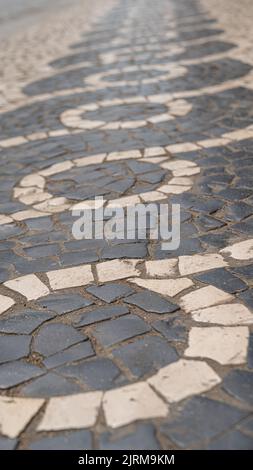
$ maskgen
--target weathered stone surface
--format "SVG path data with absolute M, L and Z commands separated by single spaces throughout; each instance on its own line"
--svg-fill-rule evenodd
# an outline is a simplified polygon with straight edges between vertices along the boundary
M 105 347 L 109 347 L 120 342 L 148 332 L 150 328 L 142 319 L 135 315 L 126 315 L 122 317 L 114 320 L 113 320 L 102 323 L 95 327 L 93 329 L 92 333 L 98 342 Z
M 33 346 L 33 350 L 47 357 L 56 353 L 64 350 L 73 345 L 83 341 L 86 337 L 70 326 L 59 323 L 53 323 L 41 327 L 41 328 L 34 340 Z
M 147 312 L 152 312 L 160 314 L 170 313 L 174 312 L 180 308 L 174 303 L 170 302 L 162 297 L 147 290 L 143 291 L 143 292 L 131 295 L 125 299 L 126 303 L 134 305 Z
M 195 397 L 188 400 L 180 412 L 179 417 L 174 420 L 170 420 L 165 424 L 161 426 L 161 432 L 170 438 L 176 444 L 184 448 L 190 448 L 194 446 L 198 446 L 201 442 L 219 435 L 236 424 L 239 423 L 242 418 L 246 417 L 248 412 L 234 407 L 221 402 L 202 397 Z

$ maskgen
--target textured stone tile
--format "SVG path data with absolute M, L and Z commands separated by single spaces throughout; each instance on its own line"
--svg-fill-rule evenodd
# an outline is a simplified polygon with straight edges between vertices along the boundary
M 110 303 L 123 297 L 131 294 L 135 291 L 128 286 L 123 284 L 110 283 L 112 284 L 108 284 L 101 286 L 92 286 L 87 288 L 86 291 L 93 295 L 94 296 L 108 303 Z
M 228 450 L 232 451 L 237 450 L 253 450 L 253 437 L 248 436 L 237 430 L 232 430 L 226 434 L 215 439 L 206 447 L 206 450 Z
M 92 390 L 104 390 L 112 388 L 120 375 L 120 371 L 116 365 L 109 359 L 100 357 L 86 361 L 82 361 L 75 365 L 67 365 L 59 368 L 59 372 L 63 375 L 67 377 L 73 378 L 79 381 Z
M 45 212 L 47 211 L 41 212 L 38 207 L 38 210 L 28 209 L 29 210 L 20 211 L 14 214 L 12 214 L 12 218 L 16 221 L 20 222 L 24 221 L 28 219 L 40 218 L 50 214 L 50 212 Z M 46 203 L 41 203 L 44 204 Z
M 213 438 L 223 433 L 223 432 L 237 424 L 240 420 L 246 416 L 248 412 L 239 409 L 221 402 L 202 397 L 195 397 L 188 400 L 180 412 L 179 416 L 174 420 L 170 420 L 165 424 L 161 426 L 161 432 L 179 446 L 187 449 Z
M 229 364 L 241 364 L 247 361 L 247 352 L 249 336 L 249 331 L 247 327 L 210 327 L 208 328 L 194 327 L 190 330 L 189 337 L 189 347 L 185 350 L 185 355 L 191 357 L 204 357 L 212 359 L 224 365 Z
M 102 450 L 159 450 L 160 447 L 155 435 L 155 431 L 154 427 L 150 424 L 137 424 L 133 431 L 129 431 L 120 436 L 118 432 L 112 433 L 106 432 L 99 436 L 99 449 Z
M 129 258 L 145 258 L 147 255 L 147 250 L 146 243 L 133 243 L 129 244 L 122 244 L 107 248 L 102 252 L 102 259 Z
M 49 290 L 44 283 L 41 282 L 36 275 L 31 274 L 24 276 L 5 282 L 4 285 L 10 289 L 20 293 L 29 300 L 35 300 L 48 294 L 49 294 Z
M 69 395 L 80 392 L 82 391 L 81 387 L 77 384 L 70 381 L 65 378 L 58 375 L 52 372 L 50 372 L 34 380 L 30 383 L 22 387 L 20 391 L 21 396 L 28 397 L 35 397 L 46 398 L 54 396 Z
M 130 385 L 106 392 L 103 401 L 103 407 L 107 424 L 109 426 L 113 428 L 120 427 L 138 420 L 165 417 L 168 412 L 167 406 L 165 404 L 145 382 L 139 382 L 138 384 Z
M 196 278 L 195 279 L 206 284 L 210 284 L 216 287 L 221 288 L 226 292 L 231 293 L 235 293 L 239 291 L 247 289 L 247 284 L 245 283 L 236 276 L 229 272 L 223 268 L 219 268 L 193 277 Z
M 43 361 L 43 364 L 48 368 L 54 368 L 60 366 L 64 364 L 73 362 L 93 356 L 95 353 L 90 342 L 86 341 L 73 346 L 72 346 L 65 350 L 48 357 L 48 358 Z
M 135 278 L 137 279 L 131 279 L 131 281 L 139 286 L 165 296 L 173 297 L 184 290 L 188 289 L 189 287 L 193 286 L 193 282 L 189 279 L 185 278 L 177 279 L 141 279 Z
M 31 341 L 31 337 L 24 335 L 15 336 L 15 335 L 9 336 L 11 335 L 0 335 L 0 364 L 3 363 L 12 361 L 23 358 L 29 355 L 30 345 Z
M 14 300 L 9 297 L 1 295 L 0 296 L 0 314 L 4 313 L 5 312 L 15 304 Z
M 175 259 L 163 260 L 146 261 L 145 264 L 147 275 L 151 277 L 159 277 L 163 278 L 164 277 L 175 276 L 177 273 L 177 267 L 178 261 L 176 257 Z
M 90 265 L 81 266 L 70 268 L 62 269 L 54 271 L 49 271 L 47 274 L 51 288 L 54 290 L 64 289 L 66 288 L 83 286 L 88 284 L 94 281 Z
M 33 332 L 38 326 L 54 317 L 54 315 L 46 312 L 35 311 L 31 310 L 27 310 L 19 312 L 10 314 L 9 313 L 8 317 L 2 318 L 0 321 L 0 333 L 17 334 L 29 334 Z
M 28 175 L 22 178 L 21 183 L 20 181 L 20 186 L 25 187 L 37 187 L 43 189 L 45 185 L 45 178 L 36 173 L 33 174 L 29 175 Z
M 175 304 L 165 299 L 157 294 L 150 292 L 146 290 L 142 292 L 134 294 L 126 298 L 124 302 L 134 305 L 147 312 L 151 312 L 161 314 L 174 312 L 180 308 Z
M 175 342 L 186 342 L 187 336 L 188 336 L 186 327 L 183 325 L 180 318 L 173 318 L 166 320 L 162 320 L 156 321 L 152 323 L 152 327 L 164 336 L 167 340 Z
M 204 392 L 209 390 L 221 382 L 220 378 L 213 370 L 213 369 L 204 362 L 199 361 L 185 360 L 182 359 L 159 370 L 159 372 L 147 381 L 170 403 L 176 402 L 184 399 L 192 395 Z
M 115 260 L 111 261 L 107 261 L 99 264 L 96 266 L 99 282 L 113 281 L 126 278 L 131 277 L 139 276 L 140 273 L 136 266 L 139 260 Z
M 180 298 L 180 305 L 183 310 L 188 313 L 207 307 L 212 306 L 217 304 L 221 304 L 233 300 L 233 296 L 215 287 L 211 286 L 207 286 L 196 290 Z
M 56 312 L 59 315 L 65 314 L 79 309 L 84 308 L 93 304 L 93 302 L 85 298 L 80 295 L 74 294 L 53 294 L 41 299 L 36 303 L 45 309 Z
M 109 347 L 120 342 L 148 332 L 150 328 L 142 319 L 135 315 L 126 315 L 122 317 L 114 320 L 104 322 L 100 324 L 93 328 L 92 334 L 96 339 L 99 343 L 105 347 Z
M 93 392 L 91 393 L 87 393 L 74 395 L 67 397 L 59 397 L 51 398 L 47 406 L 43 417 L 37 428 L 38 431 L 52 431 L 72 429 L 78 429 L 87 428 L 95 425 L 102 399 L 102 392 Z
M 89 325 L 98 322 L 112 318 L 121 316 L 126 314 L 130 312 L 129 311 L 127 307 L 118 305 L 116 306 L 101 307 L 95 310 L 88 312 L 84 313 L 83 315 L 79 316 L 79 319 L 73 324 L 77 327 L 80 327 Z
M 253 405 L 253 396 L 252 392 L 253 382 L 253 372 L 249 372 L 244 370 L 233 370 L 226 376 L 223 382 L 222 387 L 227 393 L 231 395 L 235 398 L 248 404 Z
M 235 259 L 240 260 L 248 260 L 253 258 L 253 239 L 243 241 L 227 247 L 221 250 L 221 254 L 228 255 Z
M 50 323 L 52 324 L 47 324 L 41 327 L 33 342 L 33 350 L 47 357 L 61 351 L 66 349 L 71 346 L 80 342 L 87 338 L 71 326 L 60 323 Z
M 243 325 L 249 325 L 253 323 L 253 315 L 248 308 L 241 304 L 237 303 L 233 304 L 228 304 L 215 306 L 194 312 L 193 311 L 192 318 L 196 321 L 202 323 L 217 324 L 226 326 Z
M 191 274 L 203 271 L 205 271 L 221 267 L 227 266 L 227 263 L 223 259 L 221 255 L 215 254 L 199 254 L 191 256 L 179 256 L 179 271 L 182 276 Z
M 0 421 L 1 433 L 6 436 L 12 439 L 18 437 L 21 432 L 22 432 L 33 417 L 35 416 L 42 406 L 45 400 L 39 399 L 28 399 L 8 397 L 0 397 Z
M 92 437 L 90 432 L 86 430 L 82 430 L 80 431 L 76 431 L 68 432 L 63 434 L 47 437 L 41 438 L 29 445 L 28 450 L 52 450 L 50 451 L 59 450 L 64 451 L 71 450 L 69 451 L 80 450 L 92 450 Z
M 121 361 L 127 368 L 131 370 L 132 374 L 137 377 L 141 377 L 158 369 L 178 359 L 175 349 L 168 345 L 167 341 L 159 337 L 147 335 L 143 338 L 117 348 L 113 350 L 113 356 Z

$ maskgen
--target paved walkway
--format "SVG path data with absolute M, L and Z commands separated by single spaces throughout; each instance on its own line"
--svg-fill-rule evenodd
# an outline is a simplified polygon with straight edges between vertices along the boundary
M 253 295 L 252 291 L 253 223 L 252 159 L 253 155 L 253 72 L 252 38 L 246 30 L 247 20 L 242 13 L 241 29 L 231 30 L 231 17 L 237 3 L 231 2 L 223 8 L 214 0 L 155 0 L 94 1 L 88 17 L 85 1 L 61 12 L 57 21 L 53 15 L 19 36 L 5 39 L 0 58 L 3 66 L 0 94 L 0 158 L 1 162 L 0 193 L 0 449 L 253 449 L 253 443 Z M 181 245 L 176 251 L 162 251 L 161 241 L 140 239 L 135 233 L 132 240 L 75 240 L 72 235 L 72 208 L 78 209 L 83 200 L 92 205 L 93 196 L 103 196 L 108 207 L 129 206 L 139 202 L 181 204 Z

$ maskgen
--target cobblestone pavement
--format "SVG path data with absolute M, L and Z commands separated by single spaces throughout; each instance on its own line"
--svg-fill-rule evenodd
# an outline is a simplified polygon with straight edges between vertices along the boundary
M 252 289 L 253 229 L 253 193 L 252 189 L 253 125 L 252 36 L 247 24 L 252 18 L 252 5 L 239 11 L 235 1 L 221 3 L 214 0 L 123 0 L 103 2 L 96 0 L 91 7 L 82 2 L 69 10 L 27 29 L 25 33 L 4 40 L 1 53 L 0 178 L 0 449 L 253 449 L 253 293 Z M 181 245 L 175 252 L 162 251 L 160 241 L 140 239 L 135 233 L 132 240 L 75 240 L 72 235 L 72 209 L 103 195 L 108 206 L 130 206 L 138 202 L 165 202 L 181 204 Z

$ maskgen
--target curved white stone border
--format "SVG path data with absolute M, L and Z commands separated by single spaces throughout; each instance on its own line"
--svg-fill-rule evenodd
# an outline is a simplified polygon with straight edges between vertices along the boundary
M 134 105 L 136 104 L 147 105 L 147 99 L 143 97 L 132 97 L 134 98 L 114 99 L 101 101 L 94 103 L 82 105 L 76 108 L 66 110 L 61 114 L 60 119 L 63 125 L 69 128 L 88 130 L 98 129 L 101 130 L 129 129 L 134 129 L 146 126 L 148 124 L 155 124 L 174 119 L 180 116 L 184 116 L 190 112 L 192 108 L 191 104 L 186 102 L 185 100 L 170 100 L 163 102 L 163 105 L 167 107 L 168 111 L 164 113 L 154 115 L 146 120 L 142 120 L 114 121 L 108 123 L 102 120 L 89 120 L 81 116 L 91 111 L 103 112 L 103 108 L 114 106 Z M 160 95 L 157 95 L 157 101 L 154 95 L 152 103 L 157 103 L 161 105 Z
M 89 86 L 93 86 L 97 89 L 106 87 L 131 86 L 136 86 L 140 84 L 148 84 L 157 83 L 157 80 L 169 80 L 182 77 L 187 74 L 187 68 L 176 64 L 170 63 L 171 64 L 157 65 L 143 65 L 137 66 L 133 65 L 124 67 L 117 70 L 110 70 L 106 72 L 103 72 L 90 75 L 86 78 L 84 80 L 85 85 Z M 111 81 L 106 79 L 112 76 L 128 73 L 132 73 L 147 72 L 147 76 L 149 71 L 153 72 L 156 71 L 161 73 L 161 75 L 153 77 L 149 77 L 141 79 L 125 80 L 117 80 Z
M 95 425 L 99 415 L 103 411 L 107 425 L 112 428 L 117 428 L 139 420 L 166 417 L 169 412 L 169 406 L 191 396 L 208 391 L 220 383 L 222 379 L 205 360 L 210 359 L 224 366 L 229 365 L 242 364 L 246 362 L 249 337 L 249 325 L 253 325 L 253 314 L 232 295 L 212 286 L 197 288 L 190 278 L 184 277 L 195 273 L 229 265 L 222 255 L 229 255 L 238 260 L 253 259 L 253 239 L 237 243 L 220 251 L 220 254 L 200 254 L 165 260 L 146 261 L 142 260 L 122 260 L 118 259 L 94 264 L 99 284 L 122 279 L 163 295 L 173 297 L 192 287 L 191 291 L 184 295 L 177 301 L 185 315 L 191 315 L 197 326 L 190 329 L 188 346 L 184 352 L 184 357 L 162 368 L 148 379 L 107 391 L 96 391 L 46 399 L 37 399 L 0 396 L 0 423 L 2 434 L 11 438 L 18 437 L 28 423 L 46 403 L 45 413 L 37 426 L 37 431 L 53 431 L 88 428 Z M 51 291 L 89 285 L 95 282 L 90 264 L 75 267 L 50 271 L 46 274 Z M 28 300 L 35 300 L 49 294 L 50 290 L 36 275 L 32 274 L 5 282 L 4 286 L 14 292 L 21 294 Z M 1 313 L 7 312 L 16 302 L 10 297 L 0 295 Z M 142 263 L 144 270 L 138 269 Z
M 190 176 L 196 175 L 200 172 L 200 168 L 193 162 L 186 160 L 179 160 L 172 158 L 164 148 L 160 147 L 151 147 L 142 151 L 138 150 L 134 150 L 95 155 L 77 159 L 65 161 L 51 166 L 38 172 L 23 177 L 18 186 L 14 188 L 13 196 L 22 203 L 28 205 L 29 209 L 9 215 L 0 215 L 0 225 L 8 224 L 17 221 L 21 221 L 33 218 L 41 217 L 68 210 L 81 209 L 95 202 L 86 200 L 78 203 L 73 203 L 65 197 L 55 197 L 44 189 L 46 184 L 46 178 L 75 168 L 79 168 L 95 164 L 102 164 L 107 162 L 130 159 L 134 159 L 138 161 L 154 163 L 165 169 L 170 170 L 173 176 L 167 183 L 160 186 L 154 191 L 141 193 L 134 195 L 127 196 L 104 202 L 112 207 L 124 207 L 143 202 L 147 203 L 167 199 L 169 194 L 180 194 L 189 190 L 192 188 L 193 182 Z

